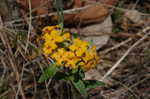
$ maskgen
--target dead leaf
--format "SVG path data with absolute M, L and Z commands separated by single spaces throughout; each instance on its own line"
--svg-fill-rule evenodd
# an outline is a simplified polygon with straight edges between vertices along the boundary
M 99 0 L 97 1 L 101 1 L 101 3 L 108 5 L 113 5 L 117 4 L 119 0 Z
M 99 4 L 95 5 L 92 5 L 92 6 L 85 9 L 81 11 L 74 14 L 65 14 L 64 17 L 65 24 L 78 24 L 82 25 L 94 23 L 98 23 L 103 21 L 107 16 L 109 13 L 109 12 L 108 8 L 105 7 Z M 58 20 L 58 17 L 56 16 L 52 16 L 52 22 L 54 22 Z
M 78 8 L 82 6 L 82 2 L 84 1 L 78 0 L 74 0 L 74 8 Z
M 110 5 L 116 5 L 117 4 L 119 0 L 85 0 L 84 3 L 85 5 L 93 3 L 100 2 L 101 4 Z
M 92 36 L 97 35 L 95 36 L 99 35 L 103 35 L 104 33 L 108 33 L 112 32 L 112 21 L 110 16 L 106 17 L 106 18 L 103 22 L 99 22 L 99 23 L 86 26 L 81 29 L 81 33 L 80 34 L 84 36 Z
M 141 21 L 142 17 L 141 13 L 136 10 L 130 10 L 125 13 L 125 17 L 126 17 L 131 21 L 135 23 L 139 23 Z
M 121 23 L 120 21 L 121 27 L 121 28 L 125 30 L 125 31 L 129 31 L 130 29 L 134 30 L 132 29 L 137 28 L 143 26 L 145 25 L 143 24 L 146 24 L 150 21 L 145 21 L 146 18 L 147 20 L 146 16 L 142 15 L 139 11 L 135 10 L 130 10 L 126 12 L 122 18 Z
M 113 32 L 112 31 L 112 21 L 110 16 L 108 17 L 107 17 L 105 21 L 102 23 L 91 25 L 85 27 L 81 29 L 81 33 L 80 34 L 85 36 L 87 36 L 82 38 L 87 41 L 92 41 L 97 47 L 98 50 L 100 48 L 107 44 L 108 41 L 110 37 L 108 34 L 109 33 Z
M 104 20 L 108 14 L 108 9 L 103 6 L 99 4 L 98 5 L 94 5 L 90 7 L 86 8 L 88 9 L 83 10 L 76 15 L 74 19 L 74 21 L 78 22 L 79 23 L 80 21 L 80 24 L 83 24 L 96 23 Z
M 47 14 L 48 13 L 48 2 L 49 2 L 49 0 L 31 0 L 31 7 L 32 9 L 38 8 L 38 10 L 36 10 L 37 15 L 40 15 L 40 14 Z M 29 0 L 16 0 L 17 3 L 20 4 L 24 8 L 22 9 L 24 12 L 28 12 L 29 9 L 29 2 L 28 2 Z M 47 3 L 44 6 L 42 6 L 43 3 Z M 41 6 L 41 7 L 40 7 Z M 39 8 L 38 8 L 39 7 Z
M 103 35 L 101 36 L 97 36 L 85 37 L 84 40 L 88 41 L 92 41 L 94 44 L 95 46 L 96 44 L 97 50 L 101 48 L 105 45 L 106 45 L 110 37 L 107 35 Z

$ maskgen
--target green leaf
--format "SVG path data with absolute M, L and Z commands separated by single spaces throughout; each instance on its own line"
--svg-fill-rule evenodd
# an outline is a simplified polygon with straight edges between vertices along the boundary
M 88 46 L 92 46 L 93 44 L 93 40 L 92 40 L 88 42 Z
M 104 86 L 105 84 L 105 83 L 100 81 L 94 80 L 84 80 L 84 83 L 87 90 L 92 89 L 90 88 L 95 88 L 100 86 Z
M 82 80 L 77 80 L 79 81 L 74 82 L 76 81 L 72 81 L 72 82 L 74 86 L 80 94 L 84 96 L 85 97 L 89 96 L 88 95 L 84 84 Z
M 62 33 L 63 31 L 64 24 L 64 20 L 63 7 L 63 0 L 54 0 L 54 6 L 57 12 L 58 20 L 58 22 L 61 28 Z
M 74 74 L 78 72 L 78 68 L 74 69 L 73 68 L 71 72 Z
M 83 79 L 85 77 L 85 73 L 84 72 L 80 67 L 78 72 L 79 76 L 80 77 Z
M 73 80 L 74 78 L 73 77 L 75 76 L 71 76 L 64 72 L 57 72 L 54 77 L 55 79 L 60 80 Z
M 74 38 L 78 38 L 79 37 L 78 33 L 72 33 L 72 35 Z
M 44 72 L 40 77 L 38 81 L 40 83 L 44 81 L 49 79 L 50 78 L 54 76 L 59 69 L 56 64 L 51 64 Z

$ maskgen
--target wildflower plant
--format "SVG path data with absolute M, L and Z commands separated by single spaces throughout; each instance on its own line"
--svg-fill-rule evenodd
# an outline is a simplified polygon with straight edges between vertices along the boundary
M 41 76 L 39 80 L 39 82 L 43 82 L 43 81 L 47 80 L 52 77 L 56 79 L 61 80 L 69 81 L 77 90 L 82 96 L 86 97 L 88 96 L 87 92 L 90 88 L 94 88 L 100 85 L 103 85 L 104 83 L 94 80 L 84 80 L 85 74 L 85 72 L 93 68 L 95 68 L 96 64 L 99 63 L 99 58 L 96 52 L 96 45 L 92 46 L 89 42 L 81 40 L 81 39 L 74 37 L 71 33 L 67 32 L 62 32 L 60 26 L 58 25 L 54 26 L 47 26 L 41 31 L 43 32 L 40 40 L 42 40 L 43 41 L 42 48 L 43 53 L 46 58 L 51 61 L 50 65 Z

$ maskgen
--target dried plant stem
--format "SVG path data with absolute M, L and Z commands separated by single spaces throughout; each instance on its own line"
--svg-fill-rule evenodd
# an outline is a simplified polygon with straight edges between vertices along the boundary
M 126 40 L 112 47 L 101 52 L 99 53 L 102 54 L 106 54 L 113 50 L 114 50 L 124 45 L 132 40 L 132 38 L 130 38 Z
M 25 54 L 27 51 L 29 43 L 30 35 L 32 28 L 32 11 L 31 4 L 31 0 L 29 0 L 29 17 L 28 30 L 27 40 L 25 50 Z M 28 22 L 28 21 L 27 20 L 27 22 Z
M 144 28 L 142 32 L 144 33 L 148 31 L 149 31 L 149 32 L 147 33 L 140 39 L 131 46 L 124 54 L 116 63 L 112 68 L 111 67 L 109 71 L 108 69 L 108 71 L 103 77 L 101 80 L 103 81 L 115 70 L 126 57 L 134 48 L 148 37 L 149 34 L 150 36 L 150 31 L 148 30 L 150 30 L 150 27 L 145 27 L 147 28 Z
M 47 90 L 48 99 L 51 99 L 51 96 L 49 91 L 47 82 L 45 80 L 46 92 Z M 36 62 L 38 63 L 40 68 L 42 72 L 43 74 L 44 72 L 44 70 L 40 62 Z
M 103 3 L 96 2 L 96 3 L 89 5 L 79 8 L 75 8 L 67 10 L 64 10 L 63 13 L 66 14 L 74 14 L 72 13 L 76 14 L 75 13 L 83 10 L 91 6 L 98 4 L 100 4 L 104 6 L 112 8 L 125 12 L 129 11 L 130 10 L 126 9 L 114 6 L 106 4 L 101 4 Z M 44 14 L 32 17 L 30 17 L 25 18 L 28 20 L 30 20 L 30 19 L 31 18 L 31 21 L 33 19 L 39 18 L 40 17 L 41 18 L 49 16 L 57 15 L 57 13 L 53 12 L 55 13 Z M 6 22 L 3 24 L 9 25 L 14 24 L 16 22 L 22 22 L 25 20 L 22 18 L 20 18 L 18 19 Z M 142 13 L 140 14 L 143 15 L 150 16 L 150 14 Z M 31 11 L 32 13 L 32 10 Z
M 15 73 L 16 79 L 19 85 L 20 79 L 20 77 L 17 67 L 16 68 L 17 65 L 15 61 L 15 59 L 13 55 L 13 53 L 11 49 L 11 47 L 9 43 L 8 37 L 7 37 L 6 33 L 2 32 L 0 32 L 0 37 L 4 46 L 7 51 L 8 55 L 7 53 L 8 61 L 9 61 L 11 66 L 12 66 L 13 72 Z M 26 99 L 23 91 L 22 87 L 20 88 L 20 92 L 21 94 L 23 99 Z M 3 24 L 2 23 L 1 16 L 0 18 L 0 29 L 3 29 Z

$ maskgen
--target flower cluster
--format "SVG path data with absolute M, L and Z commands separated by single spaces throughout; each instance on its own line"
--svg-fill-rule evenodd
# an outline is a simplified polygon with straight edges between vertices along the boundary
M 98 58 L 96 51 L 96 46 L 90 46 L 90 44 L 88 42 L 81 40 L 78 38 L 73 38 L 73 37 L 70 33 L 66 32 L 62 33 L 59 26 L 48 26 L 43 29 L 42 38 L 42 40 L 44 40 L 43 48 L 43 53 L 45 56 L 50 58 L 54 60 L 58 66 L 63 66 L 72 69 L 78 68 L 79 67 L 86 71 L 90 69 L 95 67 L 99 60 L 99 56 Z

